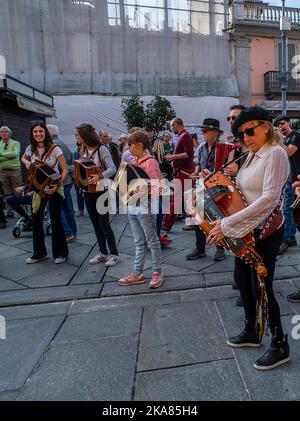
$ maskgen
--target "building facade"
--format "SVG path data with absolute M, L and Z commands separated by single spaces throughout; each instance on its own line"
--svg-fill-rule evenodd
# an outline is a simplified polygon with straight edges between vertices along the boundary
M 227 30 L 228 24 L 228 0 L 74 0 L 0 0 L 1 14 L 5 17 L 0 26 L 0 55 L 6 56 L 7 72 L 13 76 L 52 94 L 156 95 L 219 96 L 238 97 L 236 79 L 230 63 L 230 36 Z
M 230 4 L 229 25 L 231 37 L 231 50 L 233 71 L 236 75 L 241 103 L 248 105 L 254 105 L 259 104 L 265 107 L 275 115 L 281 112 L 281 86 L 282 44 L 280 27 L 281 7 L 272 6 L 262 1 L 234 0 Z M 300 3 L 298 8 L 286 8 L 286 14 L 289 18 L 291 23 L 291 30 L 287 32 L 287 47 L 288 97 L 287 110 L 292 117 L 300 118 L 300 66 L 296 67 L 300 61 Z

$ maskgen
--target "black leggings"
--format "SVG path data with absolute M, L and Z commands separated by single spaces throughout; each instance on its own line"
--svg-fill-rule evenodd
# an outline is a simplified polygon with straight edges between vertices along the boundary
M 255 248 L 260 255 L 267 269 L 268 274 L 265 280 L 266 289 L 268 301 L 269 316 L 270 328 L 272 335 L 282 339 L 283 335 L 282 327 L 280 317 L 280 309 L 273 290 L 273 279 L 277 254 L 283 238 L 283 226 L 282 226 L 266 239 L 258 242 Z M 257 277 L 256 271 L 239 258 L 235 258 L 234 278 L 239 287 L 242 300 L 244 305 L 245 317 L 248 326 L 255 329 L 256 315 L 256 308 L 258 292 Z
M 51 222 L 52 234 L 52 250 L 53 258 L 60 258 L 58 257 L 67 258 L 68 256 L 68 248 L 60 216 L 62 202 L 63 198 L 59 193 L 55 192 L 55 193 L 47 198 L 48 199 L 41 198 L 41 203 L 37 213 L 32 215 L 33 231 L 33 256 L 36 258 L 41 258 L 47 255 L 47 252 L 45 244 L 45 238 L 43 224 L 45 207 L 46 207 L 48 201 Z
M 101 214 L 98 213 L 96 208 L 97 198 L 103 193 L 91 193 L 85 192 L 84 195 L 87 210 L 90 218 L 93 225 L 96 236 L 98 243 L 100 252 L 107 255 L 107 244 L 111 255 L 118 255 L 118 251 L 117 248 L 114 234 L 109 221 L 109 213 Z

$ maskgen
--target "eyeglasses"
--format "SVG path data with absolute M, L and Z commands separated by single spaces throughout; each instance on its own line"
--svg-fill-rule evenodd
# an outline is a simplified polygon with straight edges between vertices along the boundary
M 235 121 L 237 117 L 238 116 L 228 116 L 227 119 L 228 122 L 231 120 Z
M 243 141 L 244 140 L 244 136 L 245 134 L 250 137 L 254 136 L 255 132 L 254 129 L 255 129 L 260 126 L 264 124 L 265 123 L 260 123 L 255 126 L 248 128 L 243 131 L 239 131 L 236 136 L 238 139 Z

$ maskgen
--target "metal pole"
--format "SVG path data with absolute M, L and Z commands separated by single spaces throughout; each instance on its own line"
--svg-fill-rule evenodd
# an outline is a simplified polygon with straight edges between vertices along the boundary
M 281 33 L 282 43 L 282 67 L 281 71 L 282 83 L 281 87 L 282 99 L 282 114 L 286 116 L 286 112 L 287 92 L 287 81 L 286 60 L 286 32 L 283 28 L 282 31 L 282 35 Z M 285 16 L 285 0 L 282 0 L 282 16 Z

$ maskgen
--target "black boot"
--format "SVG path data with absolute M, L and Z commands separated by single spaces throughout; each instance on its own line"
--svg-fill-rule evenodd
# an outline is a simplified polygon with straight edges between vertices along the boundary
M 258 335 L 254 328 L 250 327 L 246 322 L 245 328 L 238 336 L 232 337 L 227 340 L 227 344 L 231 347 L 235 348 L 250 347 L 260 347 L 261 345 Z
M 286 334 L 280 342 L 276 337 L 273 337 L 269 349 L 265 352 L 263 356 L 254 363 L 254 367 L 258 370 L 270 370 L 278 366 L 288 362 L 290 360 L 289 353 L 289 347 L 287 339 L 287 335 Z

